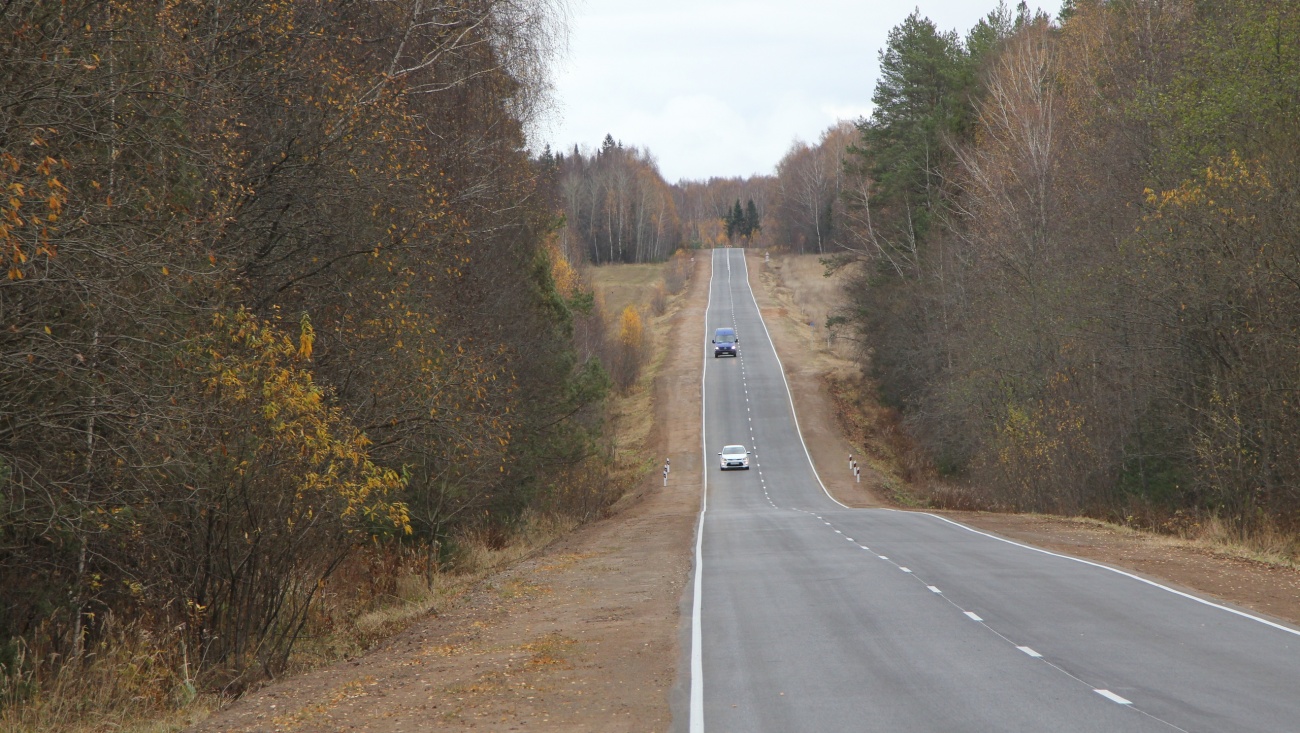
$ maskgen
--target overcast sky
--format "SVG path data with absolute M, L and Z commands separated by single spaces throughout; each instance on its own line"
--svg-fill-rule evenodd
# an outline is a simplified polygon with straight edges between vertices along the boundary
M 650 149 L 667 181 L 770 174 L 795 139 L 813 142 L 835 121 L 867 115 L 879 68 L 878 55 L 889 32 L 918 5 L 910 0 L 571 0 L 570 51 L 555 69 L 555 113 L 539 135 L 555 149 L 572 149 L 574 144 L 594 149 L 608 132 L 624 144 Z M 956 29 L 962 36 L 997 4 L 998 0 L 924 0 L 918 7 L 944 31 Z M 1055 15 L 1060 0 L 1029 3 Z

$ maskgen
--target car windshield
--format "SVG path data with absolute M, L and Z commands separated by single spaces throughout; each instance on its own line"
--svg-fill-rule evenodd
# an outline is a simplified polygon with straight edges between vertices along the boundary
M 719 329 L 715 335 L 715 340 L 720 343 L 730 343 L 735 341 L 735 333 L 729 329 Z
M 722 451 L 723 455 L 745 455 L 747 452 L 745 446 L 739 445 L 725 446 Z

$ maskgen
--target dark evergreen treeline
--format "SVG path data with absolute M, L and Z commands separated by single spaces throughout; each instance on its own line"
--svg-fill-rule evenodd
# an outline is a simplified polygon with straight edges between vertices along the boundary
M 835 204 L 849 225 L 833 236 L 845 263 L 858 269 L 846 318 L 867 345 L 863 357 L 887 401 L 901 409 L 911 432 L 950 478 L 950 501 L 1048 511 L 1081 511 L 1157 524 L 1173 516 L 1215 517 L 1242 533 L 1300 523 L 1300 205 L 1300 5 L 1265 1 L 1071 0 L 1056 20 L 999 7 L 964 37 L 942 31 L 917 12 L 890 33 L 871 114 L 843 154 Z
M 531 506 L 585 514 L 604 501 L 603 465 L 591 458 L 607 379 L 598 360 L 580 358 L 572 337 L 590 297 L 553 279 L 556 194 L 525 151 L 525 127 L 536 108 L 557 22 L 545 1 L 376 2 L 352 0 L 121 2 L 17 0 L 0 4 L 0 528 L 0 671 L 78 659 L 115 618 L 139 623 L 169 655 L 184 649 L 187 675 L 218 671 L 238 682 L 283 668 L 323 581 L 359 546 L 402 546 L 438 556 L 457 527 L 504 527 Z M 625 243 L 635 253 L 645 236 Z

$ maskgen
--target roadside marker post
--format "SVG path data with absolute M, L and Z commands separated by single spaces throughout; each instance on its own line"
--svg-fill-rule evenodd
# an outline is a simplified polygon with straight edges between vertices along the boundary
M 855 479 L 857 483 L 860 483 L 860 477 L 861 473 L 859 468 L 855 467 Z

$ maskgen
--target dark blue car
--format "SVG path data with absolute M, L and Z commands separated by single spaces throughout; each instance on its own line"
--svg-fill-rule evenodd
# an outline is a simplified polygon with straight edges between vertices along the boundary
M 715 358 L 723 355 L 738 356 L 738 339 L 733 328 L 718 328 L 715 332 L 713 340 Z

